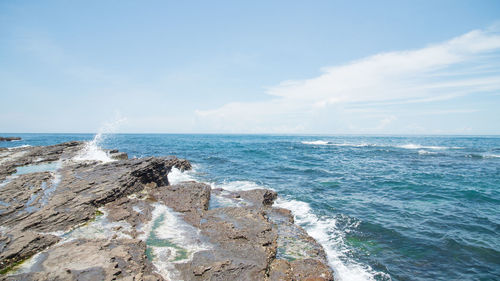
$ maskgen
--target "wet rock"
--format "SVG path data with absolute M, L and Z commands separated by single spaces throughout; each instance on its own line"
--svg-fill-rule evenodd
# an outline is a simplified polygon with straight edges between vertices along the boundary
M 301 260 L 297 260 L 290 262 L 290 266 L 293 280 L 323 281 L 327 281 L 334 280 L 333 275 L 330 268 L 320 261 L 315 259 L 305 259 Z
M 218 208 L 206 212 L 202 219 L 200 227 L 202 234 L 206 236 L 214 247 L 210 250 L 195 253 L 191 262 L 177 265 L 175 266 L 181 273 L 182 279 L 188 280 L 266 280 L 268 267 L 276 253 L 276 243 L 277 235 L 266 218 L 263 212 L 256 208 Z
M 0 141 L 8 141 L 6 142 L 12 141 L 16 141 L 21 140 L 21 137 L 0 137 Z
M 0 246 L 0 271 L 5 269 L 36 254 L 20 271 L 0 276 L 0 280 L 159 280 L 164 278 L 194 280 L 333 280 L 323 248 L 301 228 L 294 224 L 290 210 L 272 207 L 277 196 L 276 192 L 264 189 L 233 192 L 214 189 L 204 183 L 186 182 L 169 185 L 168 174 L 174 167 L 182 171 L 192 168 L 189 161 L 170 156 L 130 159 L 116 150 L 107 151 L 108 155 L 123 159 L 107 163 L 71 160 L 84 147 L 82 142 L 69 142 L 53 146 L 18 148 L 0 151 Z M 60 163 L 55 170 L 24 174 L 13 174 L 22 166 Z M 156 234 L 157 229 L 172 231 L 170 222 L 183 231 L 178 245 L 167 236 Z M 210 200 L 216 196 L 236 202 L 233 207 L 220 206 L 209 210 Z M 167 265 L 168 269 L 154 267 Z M 190 236 L 187 243 L 184 236 Z
M 210 186 L 202 183 L 192 182 L 184 182 L 170 186 L 163 186 L 158 188 L 151 193 L 156 199 L 164 203 L 175 211 L 183 214 L 186 221 L 194 225 L 198 225 L 203 214 L 208 208 L 210 197 Z
M 25 231 L 21 232 L 11 232 L 7 234 L 5 233 L 0 234 L 0 239 L 2 246 L 0 254 L 0 268 L 4 269 L 27 258 L 37 253 L 58 242 L 59 238 L 53 235 L 46 235 L 30 231 Z
M 277 197 L 277 193 L 274 191 L 266 189 L 253 189 L 255 190 L 242 191 L 238 192 L 239 197 L 240 197 L 252 203 L 254 206 L 259 207 L 271 206 L 273 204 Z
M 145 245 L 143 241 L 132 239 L 120 239 L 115 241 L 78 239 L 67 243 L 57 245 L 43 252 L 35 258 L 34 263 L 30 266 L 33 272 L 16 274 L 6 277 L 5 280 L 109 280 L 127 278 L 132 278 L 139 274 L 143 279 L 164 280 L 161 276 L 154 273 L 151 263 L 149 263 L 144 255 Z
M 121 152 L 115 149 L 111 149 L 113 150 L 105 150 L 108 155 L 111 159 L 118 160 L 127 160 L 128 158 L 128 154 L 124 152 Z
M 50 160 L 62 161 L 62 167 L 55 172 L 32 173 L 20 176 L 6 183 L 0 190 L 1 212 L 0 219 L 3 229 L 4 236 L 11 237 L 3 246 L 0 256 L 0 269 L 8 267 L 18 261 L 23 260 L 40 250 L 53 244 L 57 240 L 47 238 L 43 235 L 36 239 L 26 239 L 33 233 L 66 232 L 77 226 L 87 222 L 95 218 L 97 209 L 101 206 L 142 190 L 147 186 L 152 187 L 164 186 L 168 185 L 167 173 L 176 165 L 188 167 L 185 161 L 172 157 L 166 157 L 134 159 L 118 161 L 102 164 L 95 162 L 75 162 L 70 160 L 78 151 L 75 147 L 81 148 L 81 142 L 70 142 L 59 145 L 44 147 L 29 147 L 11 153 L 24 152 L 8 160 L 6 164 L 13 168 L 28 164 Z M 122 218 L 115 219 L 125 218 L 127 214 L 121 214 Z M 115 216 L 121 215 L 118 211 Z

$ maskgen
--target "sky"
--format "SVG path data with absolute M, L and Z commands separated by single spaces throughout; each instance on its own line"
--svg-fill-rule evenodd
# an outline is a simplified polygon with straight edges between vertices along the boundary
M 92 133 L 109 124 L 119 124 L 112 130 L 125 133 L 364 134 L 500 134 L 500 0 L 369 1 L 117 1 L 31 1 L 13 0 L 0 2 L 0 132 Z

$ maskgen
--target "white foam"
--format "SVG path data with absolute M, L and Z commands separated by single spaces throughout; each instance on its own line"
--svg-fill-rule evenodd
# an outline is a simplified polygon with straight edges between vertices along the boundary
M 160 239 L 165 239 L 186 251 L 187 255 L 187 259 L 178 259 L 177 252 L 179 249 L 175 247 L 160 247 L 147 245 L 152 251 L 155 257 L 152 262 L 158 273 L 168 280 L 180 280 L 173 264 L 184 262 L 191 260 L 196 252 L 209 249 L 211 246 L 201 240 L 200 230 L 188 224 L 182 219 L 176 213 L 163 204 L 155 203 L 151 221 L 140 230 L 144 233 L 138 238 L 147 242 L 148 237 L 154 232 L 155 236 Z M 155 229 L 153 229 L 154 224 L 161 218 L 160 225 Z
M 193 181 L 195 180 L 193 176 L 194 173 L 196 172 L 194 166 L 191 170 L 182 172 L 177 168 L 173 167 L 171 171 L 168 174 L 168 180 L 170 184 L 176 184 L 185 181 Z
M 433 155 L 438 153 L 436 152 L 429 151 L 423 150 L 419 150 L 418 153 L 420 155 Z
M 334 269 L 336 280 L 345 281 L 374 281 L 378 277 L 383 277 L 383 280 L 391 280 L 390 276 L 382 272 L 378 272 L 374 270 L 368 265 L 362 264 L 353 260 L 348 256 L 349 250 L 348 246 L 344 243 L 344 233 L 336 228 L 336 220 L 333 218 L 318 218 L 312 211 L 310 206 L 305 202 L 294 200 L 285 200 L 278 198 L 275 205 L 292 211 L 296 222 L 300 225 L 325 248 L 330 266 Z M 226 181 L 222 183 L 208 183 L 213 188 L 220 188 L 230 191 L 241 191 L 254 189 L 271 188 L 263 186 L 251 181 Z M 195 180 L 194 176 L 188 172 L 181 172 L 177 170 L 174 175 L 174 181 L 182 179 Z M 175 222 L 168 221 L 164 226 L 176 229 Z M 153 220 L 159 215 L 153 211 Z M 167 269 L 172 267 L 165 265 L 160 265 Z M 163 275 L 172 278 L 172 273 L 169 275 Z M 169 174 L 169 181 L 171 181 L 171 174 Z M 182 236 L 182 232 L 175 233 Z M 167 254 L 172 255 L 171 251 Z M 353 225 L 352 228 L 358 227 Z
M 390 277 L 384 273 L 375 271 L 368 265 L 362 264 L 353 260 L 348 256 L 349 250 L 344 242 L 344 233 L 336 228 L 337 221 L 332 217 L 320 218 L 313 213 L 309 204 L 301 201 L 293 200 L 284 200 L 279 197 L 276 202 L 276 206 L 291 210 L 294 215 L 295 222 L 305 228 L 309 235 L 315 239 L 324 247 L 327 254 L 328 260 L 335 273 L 336 280 L 347 281 L 355 281 L 376 280 L 374 276 L 382 276 L 390 281 Z M 353 225 L 352 228 L 358 227 Z
M 260 185 L 254 182 L 250 181 L 228 181 L 230 182 L 224 181 L 226 182 L 215 184 L 217 183 L 208 183 L 211 185 L 212 189 L 217 188 L 221 188 L 225 190 L 232 191 L 242 191 L 256 189 L 272 189 L 268 187 Z
M 73 240 L 78 239 L 109 239 L 116 234 L 118 238 L 124 238 L 129 239 L 133 238 L 126 232 L 130 232 L 132 228 L 130 224 L 124 221 L 115 222 L 111 222 L 107 220 L 108 212 L 103 207 L 98 210 L 104 214 L 96 216 L 95 220 L 87 224 L 84 224 L 71 230 L 67 232 L 60 231 L 48 233 L 63 238 L 60 243 L 66 243 Z
M 32 147 L 30 146 L 32 145 L 20 145 L 22 146 L 9 147 L 8 150 L 14 150 L 20 148 Z
M 500 158 L 500 155 L 492 154 L 485 154 L 481 156 L 483 156 L 483 158 Z
M 329 146 L 348 147 L 367 147 L 376 146 L 378 145 L 366 143 L 345 143 L 347 142 L 341 143 L 333 143 L 326 141 L 319 140 L 317 141 L 304 141 L 300 142 L 303 144 L 312 145 L 322 145 Z
M 105 123 L 98 131 L 98 132 L 94 137 L 92 141 L 86 143 L 84 147 L 72 160 L 79 161 L 97 161 L 105 163 L 110 162 L 115 160 L 110 157 L 100 146 L 102 142 L 106 139 L 107 135 L 115 132 L 119 126 L 125 119 L 123 118 L 119 118 L 109 123 Z
M 430 149 L 437 150 L 454 149 L 463 149 L 463 147 L 455 147 L 437 146 L 428 146 L 416 144 L 408 143 L 410 144 L 399 145 L 394 147 L 408 149 Z
M 97 161 L 105 163 L 109 162 L 114 161 L 106 152 L 101 149 L 100 144 L 104 138 L 103 133 L 99 133 L 94 136 L 92 141 L 86 143 L 84 147 L 72 160 L 79 161 Z
M 303 144 L 312 145 L 328 145 L 329 143 L 328 141 L 318 140 L 316 141 L 304 141 L 300 142 Z

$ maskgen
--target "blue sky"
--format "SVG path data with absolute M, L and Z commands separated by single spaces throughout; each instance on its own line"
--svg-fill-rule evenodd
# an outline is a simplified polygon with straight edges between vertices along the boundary
M 0 132 L 95 132 L 106 123 L 122 120 L 117 132 L 188 133 L 281 133 L 304 134 L 500 134 L 500 1 L 245 1 L 92 1 L 0 1 Z

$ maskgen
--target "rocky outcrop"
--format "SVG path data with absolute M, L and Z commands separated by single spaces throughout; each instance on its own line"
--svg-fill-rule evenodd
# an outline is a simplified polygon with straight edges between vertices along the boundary
M 22 139 L 19 137 L 0 137 L 0 141 L 17 141 Z
M 277 195 L 273 190 L 262 189 L 234 192 L 219 189 L 213 190 L 206 184 L 186 181 L 171 186 L 167 175 L 174 167 L 182 171 L 192 169 L 189 161 L 172 157 L 156 157 L 129 159 L 116 150 L 107 151 L 108 155 L 119 155 L 114 162 L 80 161 L 72 160 L 85 145 L 80 142 L 70 142 L 53 146 L 17 148 L 0 152 L 0 270 L 9 273 L 0 277 L 6 280 L 170 280 L 334 280 L 322 247 L 301 228 L 293 223 L 293 217 L 289 210 L 272 207 Z M 22 266 L 14 266 L 28 259 Z

